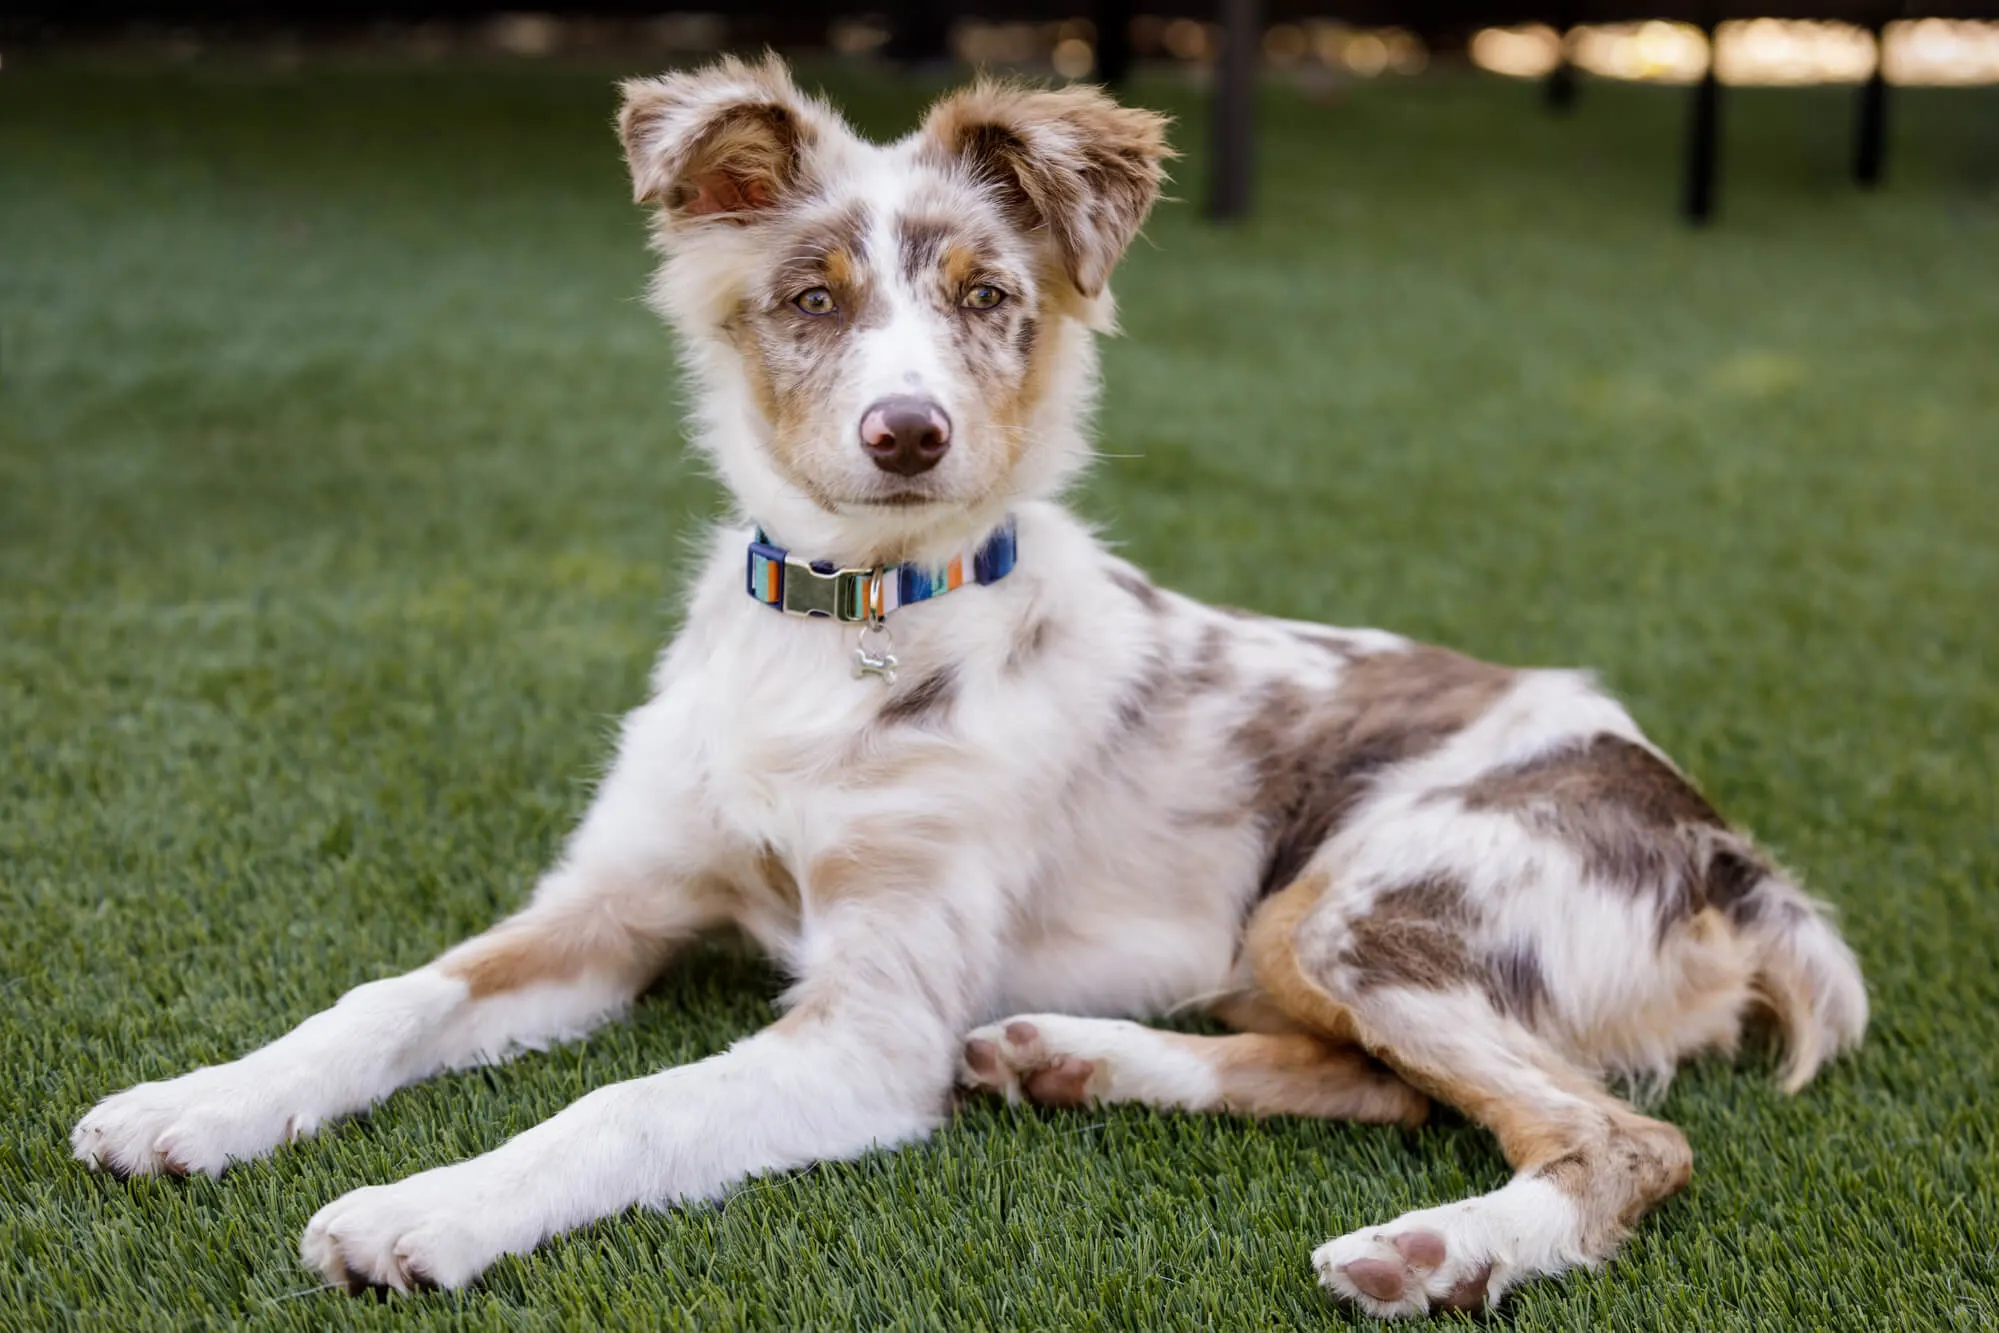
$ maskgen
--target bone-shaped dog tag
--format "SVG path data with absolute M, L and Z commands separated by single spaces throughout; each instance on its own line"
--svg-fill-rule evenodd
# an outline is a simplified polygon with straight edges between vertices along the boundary
M 891 686 L 895 680 L 898 661 L 892 650 L 892 643 L 885 626 L 874 622 L 863 626 L 854 656 L 854 676 L 857 680 L 872 674 Z M 879 635 L 878 651 L 870 652 L 868 644 L 870 634 Z

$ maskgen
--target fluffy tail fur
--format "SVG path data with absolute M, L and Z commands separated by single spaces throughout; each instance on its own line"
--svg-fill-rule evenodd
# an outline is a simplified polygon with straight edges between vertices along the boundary
M 1740 929 L 1756 945 L 1758 968 L 1755 983 L 1760 997 L 1777 1019 L 1786 1052 L 1779 1079 L 1786 1092 L 1795 1093 L 1810 1081 L 1824 1062 L 1859 1043 L 1868 1021 L 1868 994 L 1855 956 L 1833 925 L 1830 909 L 1778 872 L 1769 870 L 1731 911 Z

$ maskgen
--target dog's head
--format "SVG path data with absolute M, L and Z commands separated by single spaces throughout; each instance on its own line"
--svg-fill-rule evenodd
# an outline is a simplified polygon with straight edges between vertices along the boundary
M 801 93 L 775 57 L 755 66 L 731 59 L 701 70 L 627 82 L 619 126 L 638 201 L 656 206 L 656 245 L 666 257 L 653 286 L 654 305 L 680 329 L 701 388 L 702 436 L 743 505 L 787 543 L 846 558 L 896 558 L 990 518 L 1012 501 L 1051 492 L 1087 458 L 1082 428 L 1095 378 L 1091 331 L 1110 326 L 1107 278 L 1157 197 L 1165 158 L 1164 119 L 1084 87 L 1041 90 L 982 82 L 941 99 L 912 136 L 881 147 L 862 140 L 826 105 Z

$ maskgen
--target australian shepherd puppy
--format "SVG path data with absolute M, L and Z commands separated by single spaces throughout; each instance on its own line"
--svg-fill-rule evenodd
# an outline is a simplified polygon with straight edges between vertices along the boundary
M 1607 1091 L 1607 1079 L 1656 1081 L 1765 1013 L 1787 1043 L 1787 1090 L 1862 1036 L 1868 1003 L 1854 958 L 1814 901 L 1711 806 L 1587 674 L 1497 667 L 1379 631 L 1331 629 L 1205 606 L 1160 588 L 1100 544 L 1056 499 L 1088 459 L 1096 337 L 1113 323 L 1107 277 L 1154 204 L 1168 152 L 1162 118 L 1081 86 L 1045 91 L 982 82 L 942 99 L 913 134 L 886 146 L 865 142 L 770 59 L 628 82 L 618 124 L 662 260 L 651 298 L 678 332 L 696 395 L 699 442 L 733 493 L 738 515 L 714 532 L 684 617 L 582 823 L 521 912 L 411 974 L 370 983 L 243 1059 L 106 1098 L 74 1130 L 77 1157 L 119 1175 L 221 1173 L 430 1076 L 583 1034 L 621 1012 L 690 939 L 732 925 L 760 943 L 793 980 L 779 1021 L 707 1060 L 599 1090 L 483 1157 L 348 1193 L 317 1212 L 301 1240 L 305 1263 L 350 1288 L 462 1287 L 502 1256 L 624 1209 L 715 1198 L 745 1178 L 911 1142 L 945 1121 L 956 1085 L 1054 1105 L 1136 1102 L 1188 1111 L 1417 1123 L 1434 1098 L 1491 1129 L 1514 1172 L 1492 1192 L 1350 1230 L 1311 1256 L 1326 1289 L 1380 1317 L 1490 1306 L 1519 1282 L 1606 1260 L 1641 1216 L 1689 1180 L 1687 1138 Z M 1234 1035 L 1193 1036 L 1136 1022 L 1192 1006 L 1210 1010 Z

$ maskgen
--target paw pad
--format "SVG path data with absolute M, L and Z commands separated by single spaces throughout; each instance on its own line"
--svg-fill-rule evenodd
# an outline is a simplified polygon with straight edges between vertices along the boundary
M 1052 1065 L 1027 1073 L 1023 1086 L 1027 1097 L 1040 1104 L 1059 1107 L 1075 1107 L 1083 1105 L 1087 1098 L 1087 1083 L 1095 1071 L 1094 1063 L 1071 1056 L 1061 1056 Z
M 1392 1261 L 1381 1259 L 1358 1259 L 1344 1266 L 1342 1271 L 1358 1290 L 1376 1300 L 1389 1303 L 1400 1301 L 1405 1294 L 1406 1286 L 1403 1266 Z
M 1002 1075 L 997 1045 L 989 1041 L 977 1038 L 966 1041 L 964 1052 L 965 1064 L 975 1074 L 988 1080 L 997 1080 Z
M 1483 1311 L 1488 1301 L 1488 1287 L 1493 1265 L 1486 1262 L 1468 1274 L 1454 1286 L 1446 1295 L 1435 1302 L 1435 1308 L 1469 1312 Z

